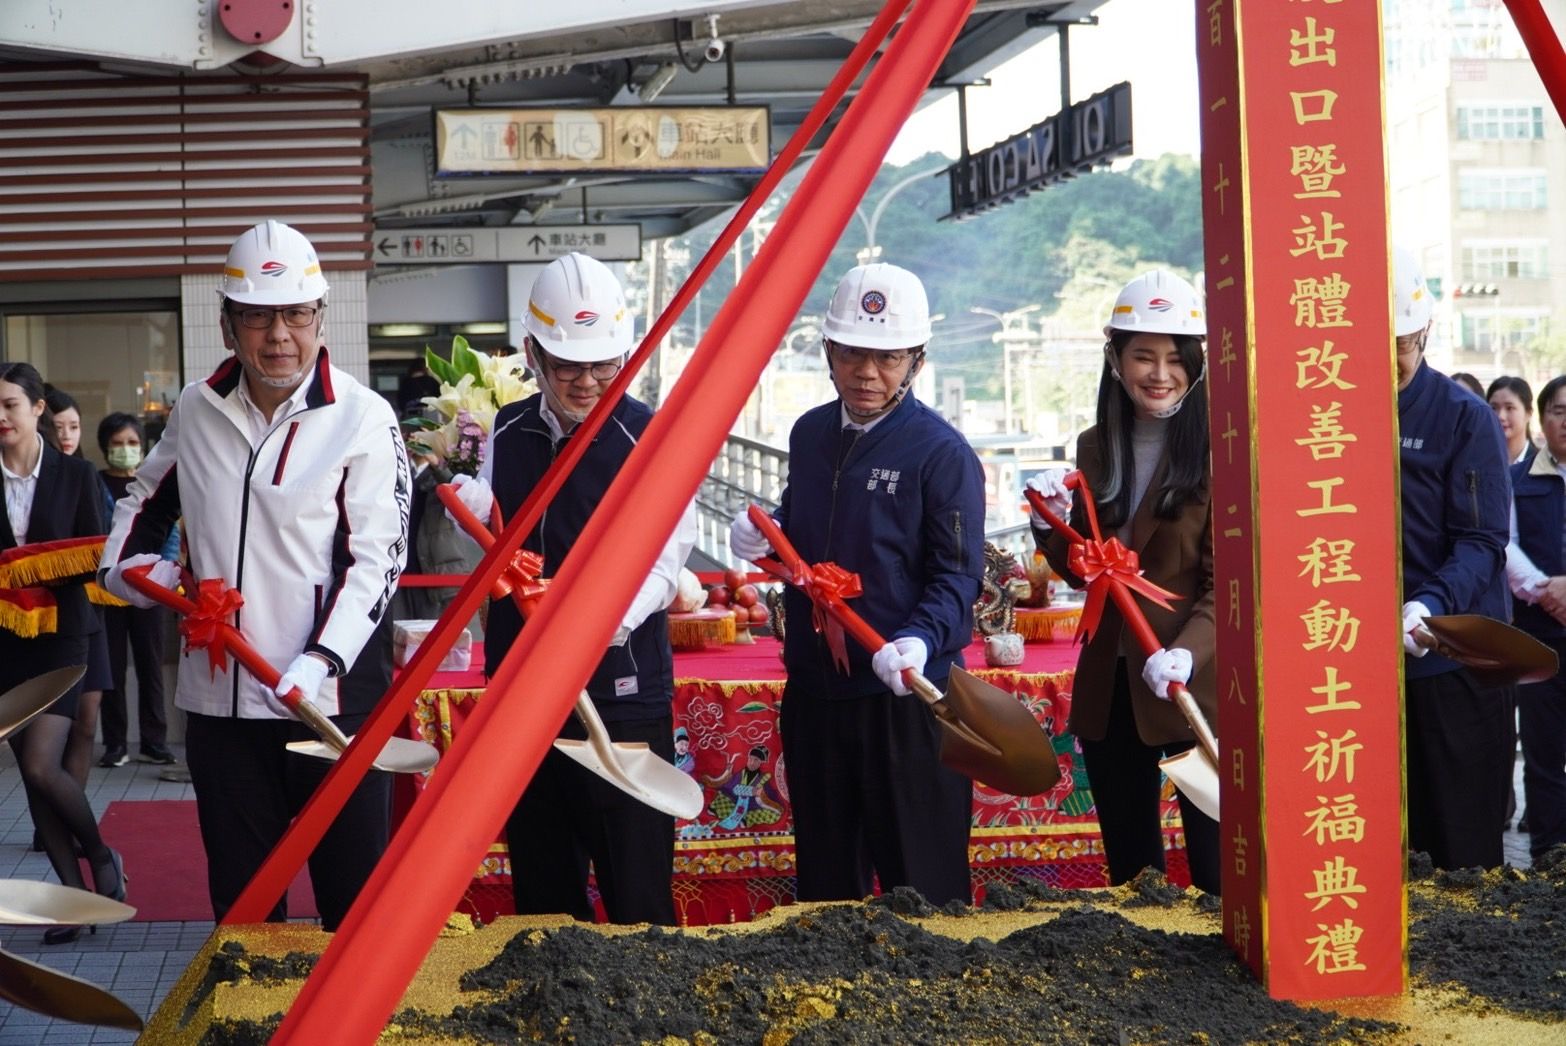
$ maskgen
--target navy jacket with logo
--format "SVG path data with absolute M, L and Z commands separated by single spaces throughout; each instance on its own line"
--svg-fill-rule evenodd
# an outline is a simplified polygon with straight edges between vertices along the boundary
M 978 596 L 983 568 L 984 491 L 980 463 L 964 438 L 945 420 L 910 394 L 867 433 L 843 432 L 838 400 L 808 411 L 795 425 L 790 436 L 789 478 L 776 516 L 789 540 L 809 564 L 831 561 L 861 577 L 864 594 L 848 602 L 884 638 L 919 637 L 929 649 L 925 677 L 942 682 L 972 636 L 972 606 Z M 811 603 L 798 589 L 786 589 L 785 661 L 792 690 L 828 698 L 854 698 L 886 689 L 870 668 L 871 654 L 845 636 L 851 671 L 846 676 L 836 669 L 824 639 L 811 628 Z
M 1398 393 L 1402 522 L 1403 600 L 1423 602 L 1433 614 L 1478 614 L 1510 621 L 1510 603 L 1504 573 L 1511 495 L 1505 444 L 1496 417 L 1485 403 L 1423 362 L 1408 387 Z M 1431 651 L 1421 658 L 1404 658 L 1407 678 L 1424 678 L 1455 670 L 1459 665 Z
M 1566 486 L 1550 455 L 1534 451 L 1510 469 L 1517 519 L 1518 545 L 1534 565 L 1546 575 L 1552 577 L 1566 574 L 1566 557 L 1563 553 L 1563 527 L 1566 523 Z M 1515 604 L 1515 624 L 1530 634 L 1545 641 L 1557 643 L 1566 638 L 1566 627 L 1540 607 L 1518 600 Z
M 554 576 L 652 417 L 651 408 L 627 395 L 620 401 L 522 546 L 543 556 L 545 577 Z M 586 687 L 604 721 L 623 721 L 668 715 L 673 695 L 673 664 L 665 610 L 650 614 L 621 647 L 609 647 Z M 501 408 L 494 421 L 492 487 L 503 516 L 508 522 L 541 479 L 572 434 L 556 444 L 540 411 L 541 393 Z M 485 674 L 491 677 L 521 630 L 522 618 L 512 600 L 493 600 L 485 634 Z M 632 512 L 624 512 L 628 526 L 635 526 Z M 603 569 L 615 569 L 608 558 Z

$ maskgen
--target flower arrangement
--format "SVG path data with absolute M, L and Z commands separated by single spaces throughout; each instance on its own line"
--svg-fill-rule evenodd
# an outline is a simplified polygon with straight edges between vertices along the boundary
M 472 350 L 464 337 L 453 338 L 450 362 L 426 347 L 425 361 L 428 372 L 440 382 L 439 395 L 423 398 L 431 416 L 419 421 L 421 429 L 408 439 L 413 451 L 437 456 L 451 472 L 477 475 L 496 412 L 504 405 L 532 394 L 538 388 L 533 380 L 526 378 L 526 362 L 524 353 L 495 357 Z

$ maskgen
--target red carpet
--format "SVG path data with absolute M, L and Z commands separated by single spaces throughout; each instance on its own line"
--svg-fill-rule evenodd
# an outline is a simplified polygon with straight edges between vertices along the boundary
M 213 919 L 206 881 L 206 858 L 201 844 L 194 801 L 115 801 L 110 804 L 99 826 L 106 842 L 122 854 L 129 879 L 127 902 L 139 909 L 134 921 L 200 921 Z M 288 899 L 289 918 L 310 917 L 318 915 L 306 872 L 302 870 L 290 888 Z

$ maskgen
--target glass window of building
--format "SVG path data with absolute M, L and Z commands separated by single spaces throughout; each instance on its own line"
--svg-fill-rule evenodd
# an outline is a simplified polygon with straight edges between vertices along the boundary
M 1471 242 L 1464 244 L 1461 255 L 1463 279 L 1467 281 L 1486 281 L 1507 278 L 1533 279 L 1546 277 L 1548 273 L 1547 256 L 1547 242 L 1543 240 L 1503 241 Z
M 180 326 L 177 305 L 160 303 L 158 307 L 125 311 L 56 312 L 11 305 L 5 311 L 0 358 L 32 363 L 49 383 L 75 397 L 82 413 L 82 453 L 101 467 L 104 463 L 96 441 L 97 424 L 108 413 L 121 411 L 137 415 L 146 426 L 150 444 L 159 436 L 180 389 Z
M 1472 140 L 1535 140 L 1543 138 L 1544 110 L 1542 105 L 1519 104 L 1501 105 L 1458 105 L 1457 110 L 1457 130 L 1459 139 Z
M 1458 206 L 1464 210 L 1527 210 L 1544 209 L 1547 205 L 1547 175 L 1541 168 L 1467 168 L 1458 171 Z

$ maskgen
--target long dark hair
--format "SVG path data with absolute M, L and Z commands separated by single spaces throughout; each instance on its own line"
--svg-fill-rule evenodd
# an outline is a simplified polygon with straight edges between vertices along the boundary
M 1504 375 L 1493 380 L 1485 394 L 1487 404 L 1498 390 L 1510 391 L 1518 399 L 1530 417 L 1534 412 L 1534 403 L 1532 390 L 1528 382 L 1520 376 Z M 1525 421 L 1525 438 L 1532 440 L 1531 421 Z M 1542 415 L 1543 408 L 1542 400 L 1539 410 Z
M 1165 453 L 1169 462 L 1162 487 L 1145 495 L 1154 498 L 1153 514 L 1160 519 L 1176 519 L 1184 505 L 1206 494 L 1210 472 L 1209 457 L 1208 404 L 1203 376 L 1205 363 L 1202 340 L 1186 335 L 1172 335 L 1190 387 L 1178 413 L 1170 418 Z M 1136 332 L 1113 330 L 1106 345 L 1106 358 L 1100 381 L 1096 417 L 1104 474 L 1092 479 L 1101 522 L 1106 529 L 1122 526 L 1131 515 L 1132 476 L 1135 469 L 1133 443 L 1134 405 L 1124 387 L 1110 367 L 1109 355 L 1117 360 Z
M 82 413 L 78 402 L 68 393 L 46 382 L 44 385 L 46 406 L 51 416 L 51 433 L 53 429 L 52 418 L 68 410 L 77 410 L 79 421 Z M 80 439 L 72 456 L 79 457 L 84 457 Z M 56 439 L 56 448 L 63 450 Z
M 38 429 L 46 444 L 58 450 L 58 441 L 54 431 L 53 414 L 48 404 L 46 385 L 40 374 L 32 364 L 24 362 L 0 362 L 0 382 L 8 382 L 21 388 L 30 403 L 45 401 L 45 409 L 39 418 Z

